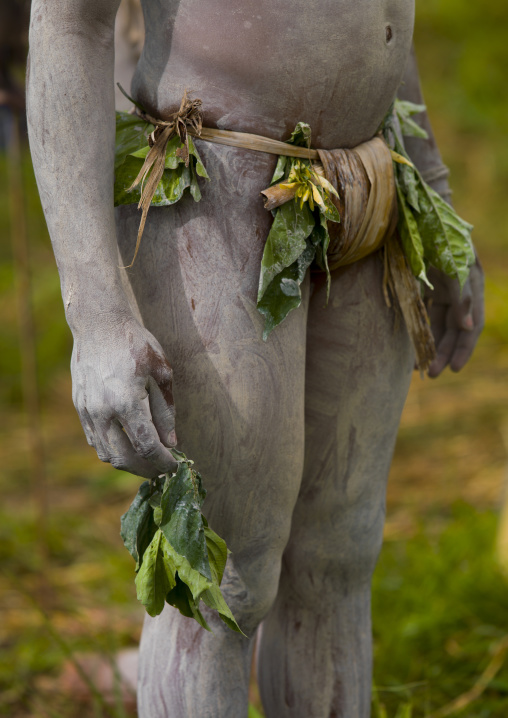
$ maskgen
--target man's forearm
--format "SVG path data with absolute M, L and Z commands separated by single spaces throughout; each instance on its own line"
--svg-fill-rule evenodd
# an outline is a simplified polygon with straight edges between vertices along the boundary
M 37 182 L 60 273 L 65 310 L 71 328 L 93 322 L 97 315 L 128 311 L 128 305 L 120 283 L 113 208 L 114 150 L 113 32 L 117 0 L 54 0 L 50 3 L 34 0 L 32 10 L 27 90 L 29 138 Z
M 405 137 L 405 146 L 412 160 L 422 174 L 425 181 L 447 201 L 451 199 L 451 191 L 448 184 L 448 169 L 444 164 L 437 146 L 427 112 L 422 112 L 413 118 L 428 134 L 428 140 Z M 424 104 L 420 83 L 417 63 L 414 48 L 411 52 L 403 82 L 398 93 L 399 99 L 407 100 L 416 104 Z

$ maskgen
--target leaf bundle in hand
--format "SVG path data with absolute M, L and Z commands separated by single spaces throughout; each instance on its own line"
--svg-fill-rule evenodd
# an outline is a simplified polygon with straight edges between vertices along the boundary
M 125 545 L 136 562 L 136 579 L 137 597 L 151 617 L 159 615 L 167 603 L 175 607 L 185 616 L 193 618 L 205 629 L 210 629 L 200 609 L 200 602 L 217 611 L 219 616 L 228 627 L 237 632 L 242 633 L 220 590 L 228 554 L 226 543 L 209 526 L 201 511 L 205 495 L 200 474 L 193 469 L 193 463 L 180 452 L 171 450 L 178 463 L 177 472 L 143 483 L 129 509 L 121 518 L 121 535 Z

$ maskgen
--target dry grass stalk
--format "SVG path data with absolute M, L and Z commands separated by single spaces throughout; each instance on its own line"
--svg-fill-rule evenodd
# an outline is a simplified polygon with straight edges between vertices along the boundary
M 398 303 L 415 350 L 417 366 L 422 372 L 427 370 L 430 364 L 436 355 L 434 340 L 430 327 L 427 313 L 420 294 L 420 287 L 418 281 L 412 273 L 407 262 L 396 234 L 393 234 L 385 244 L 385 277 L 384 281 L 385 297 L 387 294 L 386 289 L 388 285 L 392 294 L 396 299 Z
M 471 689 L 462 694 L 448 704 L 431 714 L 428 718 L 445 718 L 462 711 L 481 696 L 502 667 L 508 652 L 508 636 L 505 637 L 499 641 L 494 651 L 493 657 L 485 669 Z
M 185 90 L 179 110 L 166 121 L 158 120 L 141 111 L 137 113 L 146 121 L 156 126 L 149 138 L 150 149 L 139 173 L 129 189 L 131 190 L 141 183 L 142 189 L 138 209 L 142 209 L 142 215 L 137 237 L 134 255 L 131 263 L 124 268 L 132 267 L 137 255 L 146 220 L 147 214 L 157 188 L 164 172 L 167 146 L 170 139 L 177 133 L 184 146 L 176 153 L 185 160 L 186 167 L 189 163 L 188 133 L 199 134 L 202 126 L 201 99 L 190 100 Z

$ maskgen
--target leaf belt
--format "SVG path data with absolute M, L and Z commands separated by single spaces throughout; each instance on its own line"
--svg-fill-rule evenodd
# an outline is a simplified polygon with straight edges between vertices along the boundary
M 330 281 L 329 271 L 355 262 L 380 249 L 384 251 L 384 296 L 389 307 L 393 296 L 399 306 L 415 349 L 419 368 L 425 370 L 436 354 L 425 307 L 421 298 L 421 283 L 429 284 L 425 271 L 430 264 L 464 284 L 474 257 L 470 235 L 472 227 L 458 216 L 425 182 L 405 151 L 403 135 L 426 138 L 426 134 L 411 118 L 412 114 L 423 111 L 424 107 L 396 101 L 387 114 L 376 137 L 351 149 L 321 150 L 311 149 L 311 130 L 305 123 L 299 123 L 289 139 L 284 142 L 253 134 L 202 127 L 201 100 L 190 100 L 185 92 L 179 109 L 167 121 L 152 117 L 137 105 L 136 113 L 142 120 L 153 125 L 147 147 L 131 136 L 122 136 L 114 166 L 124 168 L 136 158 L 143 158 L 142 166 L 130 187 L 115 178 L 115 205 L 139 201 L 142 214 L 134 257 L 137 253 L 149 206 L 174 204 L 188 186 L 196 202 L 201 198 L 196 176 L 209 178 L 191 138 L 275 155 L 279 158 L 271 186 L 262 192 L 267 210 L 277 210 L 263 254 L 258 295 L 258 309 L 265 317 L 264 337 L 301 303 L 301 285 L 307 269 L 314 260 L 327 274 L 327 287 Z M 157 190 L 166 170 L 174 171 L 175 179 L 166 190 Z M 121 120 L 120 129 L 137 131 L 142 131 L 127 120 Z M 128 168 L 122 176 L 130 177 Z M 136 194 L 131 191 L 140 184 Z
M 328 180 L 338 192 L 339 198 L 331 197 L 341 216 L 341 223 L 329 223 L 330 243 L 327 254 L 330 271 L 354 263 L 384 247 L 384 270 L 383 289 L 386 302 L 391 306 L 388 288 L 397 301 L 416 352 L 418 368 L 425 371 L 435 356 L 435 347 L 425 307 L 421 297 L 420 285 L 407 264 L 395 231 L 398 216 L 392 154 L 383 139 L 376 137 L 351 149 L 318 150 L 295 146 L 258 135 L 203 127 L 200 134 L 195 134 L 199 139 L 224 145 L 291 157 L 321 161 L 313 164 L 313 169 Z M 273 209 L 294 198 L 294 190 L 286 189 L 280 183 L 263 191 L 266 209 Z
M 328 259 L 330 270 L 355 262 L 378 250 L 395 228 L 397 221 L 397 201 L 391 152 L 382 138 L 376 137 L 352 149 L 324 150 L 295 146 L 256 134 L 200 127 L 187 126 L 187 133 L 203 141 L 277 155 L 319 161 L 312 164 L 316 173 L 326 178 L 337 191 L 339 198 L 332 197 L 342 221 L 330 226 L 331 241 L 328 251 Z M 265 208 L 271 210 L 294 198 L 296 191 L 284 188 L 284 182 L 261 191 L 265 198 Z M 161 121 L 140 110 L 135 110 L 138 116 L 156 127 L 173 129 L 175 121 Z M 149 159 L 148 155 L 136 181 L 142 177 Z

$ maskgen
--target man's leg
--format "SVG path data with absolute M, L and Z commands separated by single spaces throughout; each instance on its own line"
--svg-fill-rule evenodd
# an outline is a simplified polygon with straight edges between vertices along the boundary
M 298 494 L 303 467 L 306 308 L 293 313 L 265 344 L 262 340 L 262 319 L 254 304 L 260 259 L 271 218 L 259 198 L 259 190 L 268 184 L 274 160 L 260 154 L 218 147 L 202 148 L 211 180 L 198 206 L 190 198 L 169 209 L 151 209 L 139 254 L 129 276 L 144 324 L 162 344 L 173 370 L 178 445 L 196 464 L 208 493 L 203 509 L 212 528 L 225 538 L 231 551 L 223 584 L 225 597 L 244 632 L 251 638 L 273 602 L 277 591 L 282 554 L 289 536 L 291 516 Z M 140 650 L 139 707 L 141 718 L 246 718 L 252 642 L 228 629 L 204 607 L 203 611 L 215 634 L 210 634 L 169 606 L 158 618 L 146 618 Z M 136 210 L 127 208 L 119 212 L 119 234 L 124 264 L 130 260 L 140 215 Z
M 399 422 L 413 367 L 413 356 L 403 321 L 385 306 L 382 291 L 382 264 L 379 254 L 334 273 L 329 304 L 325 308 L 325 287 L 318 279 L 309 303 L 307 343 L 305 435 L 305 466 L 301 489 L 292 519 L 291 539 L 285 551 L 277 600 L 261 628 L 258 675 L 266 718 L 366 718 L 370 715 L 371 658 L 370 582 L 381 545 L 385 508 L 385 486 Z

